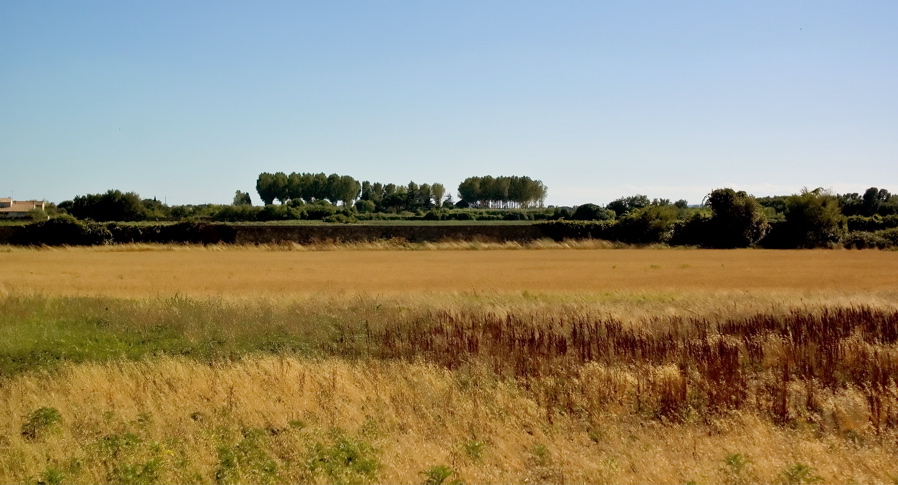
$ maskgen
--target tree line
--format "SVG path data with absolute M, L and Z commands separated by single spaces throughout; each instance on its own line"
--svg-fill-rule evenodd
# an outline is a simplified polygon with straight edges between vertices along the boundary
M 276 200 L 282 204 L 293 203 L 313 204 L 325 199 L 335 206 L 339 203 L 346 207 L 353 205 L 361 212 L 391 212 L 439 209 L 449 204 L 464 208 L 519 208 L 542 207 L 547 195 L 547 188 L 541 181 L 525 176 L 488 176 L 468 177 L 458 187 L 459 201 L 455 204 L 442 183 L 419 184 L 412 181 L 405 185 L 365 181 L 361 182 L 347 175 L 316 173 L 264 173 L 257 176 L 256 189 L 262 202 L 268 206 Z M 236 198 L 245 203 L 249 201 L 247 193 L 239 192 Z
M 547 187 L 539 180 L 534 180 L 526 176 L 501 176 L 497 177 L 489 176 L 467 177 L 458 187 L 459 199 L 467 206 L 493 208 L 527 208 L 535 206 L 542 207 L 547 195 Z
M 294 203 L 314 204 L 325 200 L 334 205 L 341 203 L 346 208 L 354 205 L 360 212 L 377 212 L 439 208 L 443 205 L 446 190 L 442 184 L 418 184 L 413 181 L 405 185 L 365 181 L 361 182 L 347 175 L 316 173 L 295 173 L 287 174 L 283 172 L 271 173 L 259 174 L 256 185 L 257 192 L 265 205 L 271 204 L 277 199 L 281 204 Z M 247 197 L 241 193 L 241 197 Z
M 81 195 L 48 208 L 48 214 L 67 213 L 79 219 L 101 222 L 159 220 L 260 221 L 300 219 L 333 222 L 379 219 L 394 220 L 539 220 L 559 221 L 571 237 L 595 237 L 637 244 L 666 243 L 726 248 L 754 246 L 775 247 L 815 247 L 839 244 L 849 247 L 889 247 L 898 245 L 898 197 L 885 189 L 872 187 L 863 193 L 834 194 L 819 188 L 790 195 L 756 198 L 744 192 L 726 188 L 713 190 L 698 206 L 689 206 L 685 200 L 651 199 L 641 194 L 618 198 L 603 206 L 589 203 L 571 207 L 505 209 L 500 207 L 527 207 L 535 202 L 503 200 L 495 195 L 464 191 L 472 198 L 453 203 L 441 184 L 386 184 L 366 182 L 359 183 L 355 199 L 324 192 L 312 185 L 288 190 L 281 203 L 253 207 L 249 193 L 237 191 L 232 204 L 169 206 L 155 199 L 142 199 L 137 193 L 110 190 L 105 193 Z M 342 180 L 344 176 L 312 174 L 311 180 Z M 541 184 L 526 177 L 503 177 L 509 181 L 515 180 Z M 291 174 L 293 179 L 309 180 L 308 174 Z M 488 177 L 471 177 L 459 186 L 470 186 L 471 181 Z M 459 208 L 471 205 L 479 208 Z
M 788 196 L 756 198 L 743 191 L 726 188 L 713 190 L 698 207 L 689 207 L 684 199 L 673 203 L 665 199 L 650 200 L 644 195 L 622 197 L 603 207 L 595 204 L 583 204 L 572 211 L 561 209 L 559 220 L 581 221 L 579 226 L 558 226 L 558 231 L 573 230 L 578 237 L 592 237 L 641 244 L 662 243 L 674 245 L 692 245 L 717 248 L 732 248 L 758 246 L 773 248 L 797 248 L 824 247 L 840 244 L 847 247 L 898 247 L 898 196 L 890 194 L 887 190 L 871 187 L 863 196 L 856 194 L 834 194 L 821 188 L 807 190 Z

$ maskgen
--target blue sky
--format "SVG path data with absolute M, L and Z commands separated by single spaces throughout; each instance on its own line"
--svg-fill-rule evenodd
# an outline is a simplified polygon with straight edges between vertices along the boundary
M 637 193 L 698 203 L 712 189 L 729 185 L 762 196 L 821 186 L 840 192 L 859 192 L 870 186 L 898 190 L 898 2 L 588 2 L 471 1 L 365 2 L 0 1 L 0 195 L 58 201 L 115 188 L 165 200 L 170 204 L 230 201 L 236 189 L 252 192 L 259 172 L 337 172 L 368 181 L 442 183 L 454 193 L 459 181 L 471 175 L 525 175 L 542 180 L 549 188 L 548 204 L 606 203 L 618 197 Z

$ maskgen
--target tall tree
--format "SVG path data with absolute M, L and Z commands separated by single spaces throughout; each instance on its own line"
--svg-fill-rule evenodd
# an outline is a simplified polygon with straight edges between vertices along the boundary
M 708 244 L 715 247 L 726 248 L 747 247 L 755 244 L 763 238 L 769 228 L 765 215 L 761 206 L 754 198 L 743 191 L 737 192 L 729 188 L 713 190 L 706 200 L 712 211 L 712 216 L 710 222 L 711 229 L 707 236 L 711 239 Z
M 273 203 L 274 200 L 277 196 L 277 192 L 274 185 L 274 175 L 266 172 L 260 174 L 257 180 L 256 187 L 257 192 L 265 205 L 269 205 Z
M 435 206 L 438 208 L 442 207 L 443 198 L 446 192 L 445 188 L 442 184 L 438 183 L 431 184 L 431 190 L 433 197 Z
M 288 176 L 283 172 L 276 172 L 273 177 L 272 188 L 276 198 L 280 201 L 281 204 L 285 204 L 289 200 L 288 191 Z
M 795 245 L 802 247 L 815 247 L 824 246 L 838 242 L 845 230 L 845 222 L 839 206 L 838 199 L 829 192 L 821 188 L 810 191 L 803 189 L 800 194 L 790 196 L 786 200 L 786 210 L 785 217 L 787 226 L 794 239 Z
M 232 205 L 238 206 L 245 205 L 252 205 L 251 197 L 249 193 L 238 190 L 235 193 Z

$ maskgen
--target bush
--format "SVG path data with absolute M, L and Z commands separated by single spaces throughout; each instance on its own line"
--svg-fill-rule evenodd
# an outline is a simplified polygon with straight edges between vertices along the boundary
M 367 483 L 376 481 L 378 472 L 381 466 L 377 456 L 377 450 L 369 444 L 363 441 L 349 437 L 341 429 L 335 428 L 330 431 L 327 442 L 316 442 L 309 448 L 306 467 L 314 475 L 324 475 L 331 483 Z
M 457 220 L 464 221 L 477 220 L 470 212 L 464 211 L 458 211 L 451 213 L 451 220 Z
M 367 200 L 358 200 L 355 204 L 356 210 L 361 213 L 369 213 L 374 212 L 376 207 L 374 202 Z
M 770 228 L 762 207 L 754 198 L 743 191 L 736 192 L 732 189 L 715 189 L 707 198 L 708 204 L 712 210 L 710 226 L 703 236 L 702 244 L 709 247 L 726 248 L 746 247 L 754 245 L 764 237 Z
M 800 194 L 791 196 L 786 199 L 785 232 L 787 247 L 803 247 L 807 248 L 827 246 L 839 241 L 845 232 L 846 221 L 840 210 L 837 198 L 819 187 L 813 191 L 803 190 Z
M 55 429 L 61 420 L 61 414 L 57 409 L 50 407 L 41 407 L 31 412 L 22 426 L 21 431 L 22 436 L 27 440 L 35 440 L 41 438 Z
M 328 217 L 332 216 L 338 212 L 338 209 L 334 206 L 330 204 L 325 205 L 316 203 L 317 204 L 308 204 L 302 208 L 301 219 L 310 220 L 322 220 Z
M 889 215 L 884 217 L 879 215 L 875 215 L 870 217 L 858 216 L 851 216 L 847 218 L 847 228 L 849 232 L 858 231 L 864 231 L 873 232 L 887 229 L 898 228 L 898 215 Z
M 603 239 L 608 240 L 615 239 L 615 229 L 616 223 L 612 221 L 565 221 L 561 220 L 538 223 L 537 226 L 546 236 L 554 240 L 559 241 L 566 239 Z
M 618 222 L 615 233 L 615 239 L 622 242 L 636 244 L 648 244 L 668 242 L 672 235 L 672 230 L 677 218 L 677 209 L 673 206 L 648 205 L 649 206 L 631 211 Z
M 856 249 L 874 249 L 872 248 L 882 249 L 887 248 L 892 246 L 889 241 L 880 235 L 879 234 L 865 231 L 854 231 L 846 234 L 842 239 L 841 243 L 845 248 Z
M 517 211 L 513 211 L 503 214 L 502 219 L 506 221 L 520 221 L 529 219 L 527 214 L 523 212 Z
M 669 243 L 673 245 L 704 246 L 709 241 L 713 239 L 712 233 L 713 229 L 713 225 L 709 216 L 701 213 L 698 213 L 686 220 L 677 221 L 674 225 Z
M 356 218 L 350 215 L 339 213 L 324 218 L 323 221 L 329 223 L 340 223 L 344 224 L 357 223 L 358 221 Z
M 572 220 L 579 220 L 583 221 L 596 220 L 600 221 L 603 220 L 613 220 L 616 216 L 615 212 L 611 210 L 607 210 L 595 204 L 587 203 L 577 207 L 573 214 L 568 217 Z
M 898 228 L 893 228 L 880 231 L 876 232 L 875 234 L 883 239 L 888 243 L 889 247 L 893 248 L 898 247 Z
M 28 224 L 13 242 L 20 245 L 46 245 L 50 246 L 73 245 L 101 245 L 110 244 L 113 240 L 111 232 L 103 225 L 93 222 L 80 221 L 69 215 L 60 215 L 50 220 Z

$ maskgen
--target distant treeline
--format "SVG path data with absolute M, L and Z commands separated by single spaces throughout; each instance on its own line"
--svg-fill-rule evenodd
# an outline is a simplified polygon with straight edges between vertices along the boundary
M 309 204 L 327 200 L 334 205 L 340 203 L 344 208 L 353 205 L 361 212 L 389 212 L 427 210 L 453 204 L 452 197 L 441 183 L 418 184 L 413 181 L 405 185 L 365 181 L 361 182 L 347 175 L 316 173 L 266 173 L 259 174 L 256 185 L 257 192 L 264 204 L 268 205 L 277 200 L 282 204 Z M 463 208 L 473 207 L 482 208 L 519 208 L 542 207 L 547 194 L 547 187 L 540 181 L 526 176 L 468 177 L 458 187 L 459 202 L 454 205 Z M 251 204 L 249 194 L 239 193 L 240 200 Z
M 67 213 L 79 219 L 97 221 L 176 221 L 245 222 L 291 220 L 312 220 L 348 223 L 369 220 L 413 220 L 551 221 L 545 229 L 550 237 L 590 237 L 635 244 L 693 245 L 707 247 L 822 247 L 836 245 L 859 248 L 872 247 L 886 248 L 898 245 L 898 196 L 873 186 L 863 193 L 833 194 L 822 189 L 805 190 L 798 194 L 759 198 L 731 189 L 714 189 L 699 206 L 689 206 L 686 200 L 651 199 L 641 194 L 619 198 L 603 206 L 589 203 L 574 207 L 530 208 L 541 203 L 531 198 L 545 192 L 541 182 L 525 177 L 469 177 L 459 187 L 460 200 L 455 204 L 440 183 L 400 185 L 363 182 L 358 184 L 358 198 L 353 201 L 346 193 L 328 192 L 320 187 L 356 189 L 352 179 L 336 174 L 287 174 L 263 174 L 259 179 L 264 187 L 268 180 L 287 180 L 281 203 L 252 206 L 249 193 L 237 191 L 232 204 L 169 206 L 154 199 L 141 199 L 137 193 L 111 190 L 103 194 L 84 195 L 48 208 L 48 214 Z M 289 180 L 300 181 L 291 190 Z
M 550 226 L 548 233 L 554 237 L 593 238 L 639 244 L 689 245 L 716 248 L 760 247 L 777 248 L 802 248 L 840 246 L 855 248 L 898 248 L 898 197 L 883 189 L 872 187 L 863 194 L 836 195 L 822 189 L 804 190 L 798 194 L 757 199 L 747 193 L 726 188 L 712 191 L 698 208 L 689 208 L 684 200 L 671 204 L 669 200 L 657 199 L 651 201 L 644 195 L 626 197 L 613 201 L 604 207 L 586 203 Z

